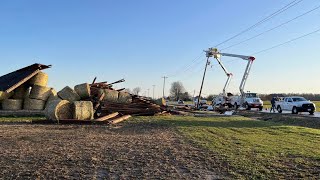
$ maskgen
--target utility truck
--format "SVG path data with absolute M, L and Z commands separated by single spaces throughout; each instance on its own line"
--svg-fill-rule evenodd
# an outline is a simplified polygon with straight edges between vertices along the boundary
M 293 97 L 286 97 L 279 101 L 276 101 L 276 107 L 278 112 L 281 113 L 282 113 L 283 110 L 291 111 L 293 115 L 294 114 L 298 114 L 300 112 L 309 112 L 311 116 L 312 115 L 313 115 L 316 110 L 316 105 L 310 101 L 305 99 L 306 98 L 295 96 L 291 96 Z
M 257 93 L 245 93 L 244 91 L 245 85 L 247 80 L 253 63 L 256 57 L 250 56 L 238 55 L 234 54 L 224 53 L 219 52 L 217 48 L 210 48 L 207 50 L 205 50 L 207 58 L 208 57 L 214 57 L 218 62 L 221 67 L 224 71 L 228 78 L 223 89 L 223 92 L 213 100 L 213 105 L 218 106 L 239 108 L 237 107 L 245 107 L 248 111 L 252 108 L 259 108 L 259 110 L 263 110 L 263 102 L 257 95 Z M 239 88 L 240 92 L 239 96 L 235 95 L 235 96 L 230 93 L 226 93 L 226 90 L 229 85 L 232 75 L 226 68 L 222 63 L 220 59 L 221 57 L 222 56 L 235 57 L 244 60 L 248 61 L 242 80 Z

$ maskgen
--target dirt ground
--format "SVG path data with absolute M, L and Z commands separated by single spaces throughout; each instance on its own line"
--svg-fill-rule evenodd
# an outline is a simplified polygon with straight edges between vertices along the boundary
M 64 178 L 73 179 L 163 179 L 213 179 L 229 177 L 227 170 L 221 162 L 214 154 L 197 147 L 183 138 L 172 129 L 145 123 L 135 123 L 111 128 L 106 126 L 96 125 L 60 125 L 0 123 L 0 177 L 4 179 L 33 179 L 37 178 L 46 179 L 60 179 Z

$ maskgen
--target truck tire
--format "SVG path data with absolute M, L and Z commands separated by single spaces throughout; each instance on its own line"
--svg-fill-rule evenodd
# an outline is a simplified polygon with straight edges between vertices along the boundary
M 277 111 L 280 113 L 282 113 L 282 109 L 281 106 L 278 105 L 277 107 Z
M 251 110 L 251 108 L 247 102 L 245 104 L 245 109 L 247 110 Z
M 311 115 L 314 115 L 314 111 L 312 111 L 308 113 Z
M 298 109 L 294 106 L 292 110 L 292 114 L 298 114 Z
M 235 110 L 236 109 L 238 109 L 239 108 L 236 102 L 234 105 Z
M 259 106 L 259 111 L 262 111 L 263 110 L 263 106 L 261 106 L 260 108 Z

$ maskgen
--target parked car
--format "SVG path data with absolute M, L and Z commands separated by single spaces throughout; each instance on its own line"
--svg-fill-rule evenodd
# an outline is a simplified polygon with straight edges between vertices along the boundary
M 316 110 L 316 105 L 303 97 L 294 96 L 292 97 L 286 97 L 282 100 L 278 101 L 276 101 L 276 107 L 278 112 L 281 113 L 282 113 L 283 110 L 287 110 L 292 112 L 292 114 L 297 114 L 300 112 L 309 112 L 311 116 L 312 115 L 313 115 Z
M 178 100 L 178 104 L 184 104 L 184 101 L 182 100 Z

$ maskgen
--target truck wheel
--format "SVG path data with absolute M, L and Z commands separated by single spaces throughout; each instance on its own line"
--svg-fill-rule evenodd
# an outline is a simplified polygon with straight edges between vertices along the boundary
M 312 111 L 308 113 L 311 115 L 314 115 L 314 111 Z
M 259 111 L 262 111 L 263 110 L 263 106 L 261 106 L 260 108 L 259 106 Z
M 245 103 L 245 106 L 246 110 L 251 110 L 251 108 L 248 103 Z
M 292 112 L 292 114 L 298 114 L 298 111 L 296 107 L 293 107 Z
M 279 113 L 282 113 L 282 109 L 280 105 L 279 107 L 278 105 L 277 110 Z

